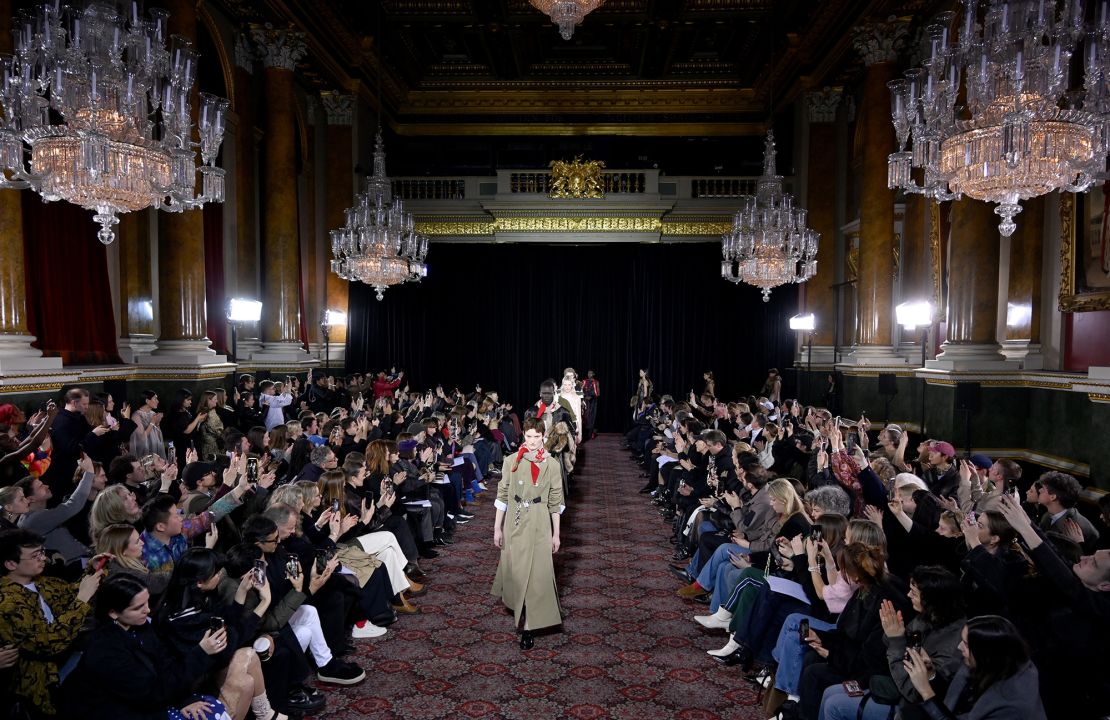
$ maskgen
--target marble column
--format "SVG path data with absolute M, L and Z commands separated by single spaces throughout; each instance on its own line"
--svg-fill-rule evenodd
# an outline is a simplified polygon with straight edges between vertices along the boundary
M 158 212 L 158 302 L 156 307 L 158 330 L 157 348 L 149 355 L 139 357 L 138 362 L 145 364 L 202 365 L 226 362 L 226 357 L 215 353 L 207 336 L 207 325 L 204 262 L 205 258 L 203 212 L 198 209 L 176 213 Z M 165 5 L 169 13 L 168 34 L 181 36 L 195 44 L 197 40 L 197 4 L 189 0 L 170 0 Z M 195 86 L 192 99 L 194 125 L 199 99 Z M 217 62 L 214 57 L 207 62 Z
M 906 22 L 896 21 L 873 23 L 857 28 L 853 44 L 863 57 L 866 67 L 859 121 L 861 134 L 867 140 L 863 148 L 860 208 L 860 248 L 858 293 L 857 338 L 849 363 L 864 365 L 887 365 L 904 363 L 904 359 L 896 354 L 893 347 L 893 316 L 895 192 L 887 187 L 887 155 L 896 149 L 894 131 L 889 115 L 890 100 L 887 82 L 894 78 L 894 62 L 907 33 Z
M 118 233 L 119 252 L 120 336 L 118 345 L 121 358 L 127 362 L 137 362 L 139 358 L 152 352 L 157 348 L 154 321 L 152 282 L 151 234 L 154 211 L 142 210 L 121 215 Z
M 1000 237 L 992 204 L 965 197 L 951 204 L 951 222 L 948 271 L 947 337 L 937 358 L 926 362 L 926 368 L 941 370 L 965 370 L 1000 369 L 1008 366 L 997 341 Z
M 830 180 L 837 177 L 836 113 L 843 96 L 843 87 L 829 87 L 807 94 L 806 98 L 809 126 L 807 165 L 807 208 L 810 227 L 821 235 L 817 258 L 817 274 L 804 285 L 805 311 L 815 314 L 815 328 L 811 348 L 803 337 L 801 361 L 822 364 L 832 363 L 836 321 L 836 252 L 836 194 L 830 191 Z M 811 350 L 814 357 L 807 357 Z
M 1024 202 L 1021 218 L 1017 231 L 1010 237 L 1010 246 L 1007 302 L 1005 324 L 1006 331 L 1001 352 L 1009 359 L 1019 361 L 1025 370 L 1044 369 L 1044 359 L 1041 353 L 1041 289 L 1043 241 L 1046 197 L 1041 196 Z
M 305 362 L 311 360 L 300 341 L 300 259 L 296 162 L 296 129 L 294 68 L 306 51 L 303 33 L 254 24 L 251 33 L 264 65 L 263 85 L 265 97 L 266 119 L 263 149 L 262 210 L 262 260 L 263 272 L 262 349 L 251 356 L 255 362 Z
M 300 225 L 303 295 L 310 355 L 323 358 L 323 343 L 320 322 L 323 314 L 322 303 L 322 290 L 319 286 L 318 277 L 320 240 L 317 219 L 316 165 L 317 155 L 317 138 L 316 134 L 318 118 L 323 114 L 316 99 L 309 97 L 306 101 L 307 151 L 298 182 L 301 202 L 300 209 Z
M 257 98 L 254 50 L 245 34 L 239 33 L 234 48 L 234 109 L 237 117 L 235 145 L 236 159 L 235 173 L 236 203 L 235 211 L 236 231 L 234 240 L 236 252 L 235 297 L 260 300 L 259 279 L 258 201 L 258 155 L 257 148 L 260 138 L 257 123 L 256 102 Z M 238 357 L 245 358 L 261 348 L 260 322 L 240 323 L 236 329 Z
M 929 204 L 934 202 L 919 194 L 907 194 L 904 198 L 904 218 L 902 224 L 902 249 L 900 257 L 899 290 L 894 304 L 924 300 L 932 301 L 932 272 L 930 262 L 931 253 L 929 244 L 930 218 Z M 920 344 L 921 336 L 919 331 L 901 332 L 898 353 L 916 366 L 920 364 L 921 352 Z
M 354 205 L 355 182 L 354 173 L 354 123 L 356 108 L 356 96 L 337 92 L 324 92 L 322 99 L 327 118 L 327 190 L 325 198 L 325 227 L 329 230 L 342 227 L 345 222 L 344 210 Z M 348 313 L 348 282 L 330 271 L 331 252 L 329 243 L 325 255 L 327 261 L 325 265 L 326 285 L 325 309 Z M 348 327 L 341 325 L 329 328 L 329 356 L 338 364 L 343 364 Z
M 11 370 L 50 369 L 62 368 L 61 358 L 44 358 L 40 350 L 30 345 L 36 338 L 31 334 L 27 325 L 22 202 L 21 190 L 0 190 L 0 290 L 0 376 Z M 11 53 L 13 41 L 10 33 L 0 33 L 0 53 Z M 0 0 L 0 17 L 12 18 L 12 0 Z

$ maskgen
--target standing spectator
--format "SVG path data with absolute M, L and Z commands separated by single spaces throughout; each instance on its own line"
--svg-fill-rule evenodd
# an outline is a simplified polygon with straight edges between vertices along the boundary
M 278 425 L 283 425 L 285 421 L 283 408 L 291 404 L 293 399 L 289 392 L 277 393 L 277 384 L 269 380 L 265 380 L 260 385 L 260 392 L 259 401 L 260 405 L 265 411 L 265 427 L 268 432 Z
M 69 483 L 77 467 L 81 452 L 80 444 L 93 429 L 89 424 L 84 414 L 89 404 L 89 392 L 81 388 L 72 388 L 65 395 L 65 407 L 58 414 L 51 428 L 51 442 L 52 448 L 50 466 L 42 478 L 59 500 L 65 495 Z M 101 434 L 108 432 L 108 427 L 99 428 Z
M 133 455 L 141 457 L 151 454 L 156 454 L 164 459 L 168 459 L 162 433 L 161 424 L 164 415 L 158 411 L 159 401 L 157 393 L 150 390 L 144 390 L 141 394 L 143 401 L 142 406 L 132 413 L 132 418 L 136 426 L 135 432 L 131 435 L 130 448 Z
M 1091 522 L 1078 511 L 1076 507 L 1082 487 L 1074 477 L 1065 473 L 1050 471 L 1042 475 L 1032 486 L 1037 492 L 1036 503 L 1046 510 L 1040 519 L 1040 526 L 1043 530 L 1057 532 L 1071 538 L 1080 544 L 1085 552 L 1092 552 L 1097 544 L 1100 535 Z

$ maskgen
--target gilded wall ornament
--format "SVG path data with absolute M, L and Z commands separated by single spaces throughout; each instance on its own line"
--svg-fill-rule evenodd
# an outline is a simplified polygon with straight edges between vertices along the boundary
M 604 194 L 602 187 L 602 175 L 601 171 L 605 166 L 603 161 L 594 160 L 583 162 L 580 156 L 576 156 L 572 162 L 557 160 L 550 163 L 552 180 L 549 197 L 558 199 L 603 198 Z

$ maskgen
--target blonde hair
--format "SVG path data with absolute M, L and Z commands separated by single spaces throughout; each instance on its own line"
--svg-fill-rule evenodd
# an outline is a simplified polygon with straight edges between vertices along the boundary
M 299 420 L 290 420 L 285 424 L 287 433 L 287 439 L 294 442 L 302 436 L 303 430 Z
M 148 570 L 141 560 L 125 556 L 125 552 L 130 542 L 131 534 L 138 532 L 133 525 L 125 523 L 114 523 L 103 528 L 100 532 L 96 542 L 96 554 L 112 554 L 116 561 L 127 568 L 145 574 Z
M 284 504 L 296 509 L 303 509 L 305 505 L 304 494 L 299 486 L 291 484 L 286 484 L 277 488 L 270 494 L 267 505 Z
M 770 497 L 777 499 L 784 504 L 784 510 L 782 516 L 784 520 L 799 512 L 808 519 L 801 499 L 798 495 L 793 486 L 787 479 L 779 478 L 768 483 L 767 487 L 767 491 Z
M 851 542 L 857 544 L 880 548 L 886 551 L 887 543 L 884 531 L 881 526 L 869 520 L 856 518 L 849 521 L 845 536 L 845 542 L 847 543 L 848 534 L 851 533 Z
M 315 499 L 319 496 L 319 489 L 315 482 L 307 480 L 301 480 L 292 484 L 300 490 L 305 509 L 310 507 Z
M 122 523 L 129 524 L 137 522 L 141 513 L 128 513 L 127 506 L 126 494 L 131 492 L 124 484 L 116 484 L 108 487 L 96 496 L 90 511 L 89 519 L 90 539 L 96 544 L 99 533 L 110 525 Z

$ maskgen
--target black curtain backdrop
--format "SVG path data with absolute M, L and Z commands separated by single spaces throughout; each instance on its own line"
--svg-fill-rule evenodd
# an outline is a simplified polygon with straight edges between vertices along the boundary
M 542 245 L 530 244 L 433 244 L 428 256 L 429 276 L 421 282 L 388 289 L 382 302 L 375 300 L 373 289 L 360 283 L 351 283 L 346 367 L 351 371 L 396 366 L 405 370 L 414 390 L 441 384 L 471 393 L 478 382 L 484 390 L 498 390 L 502 399 L 521 409 L 536 401 L 540 382 L 549 377 L 559 380 L 564 367 L 574 367 L 581 378 L 592 368 L 600 381 L 599 430 L 622 430 L 628 423 L 638 368 L 648 368 L 657 392 L 680 395 L 703 389 L 702 372 L 714 370 L 718 395 L 725 400 L 759 391 L 769 366 L 783 370 L 791 364 L 794 336 L 787 319 L 797 310 L 797 290 L 791 286 L 775 290 L 769 303 L 763 303 L 757 288 L 729 283 L 719 277 L 719 245 L 708 243 L 682 244 Z

